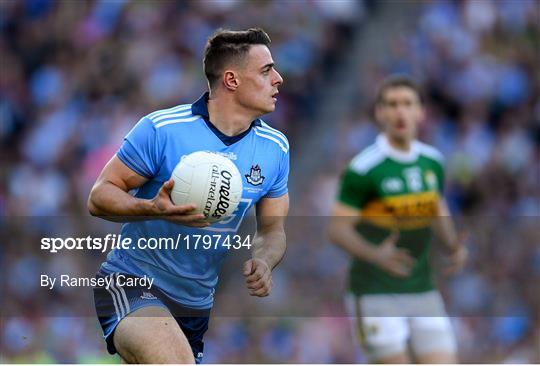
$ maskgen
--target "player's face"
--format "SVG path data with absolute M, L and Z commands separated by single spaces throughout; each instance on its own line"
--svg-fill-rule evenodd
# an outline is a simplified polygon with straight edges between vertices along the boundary
M 274 62 L 268 47 L 261 45 L 255 45 L 250 48 L 245 65 L 239 72 L 238 76 L 239 80 L 239 84 L 237 90 L 237 101 L 246 108 L 252 110 L 257 114 L 262 115 L 274 111 L 279 87 L 283 83 L 283 79 L 274 67 Z
M 376 116 L 378 121 L 382 124 L 384 132 L 392 139 L 403 142 L 410 141 L 416 138 L 417 130 L 419 123 L 424 119 L 424 111 L 418 95 L 413 89 L 405 86 L 388 88 L 384 93 L 382 103 L 376 107 Z

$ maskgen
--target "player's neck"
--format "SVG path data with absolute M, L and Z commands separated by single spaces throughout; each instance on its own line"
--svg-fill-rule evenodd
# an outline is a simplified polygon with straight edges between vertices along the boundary
M 390 146 L 394 149 L 399 150 L 397 151 L 409 152 L 411 148 L 412 142 L 413 141 L 407 140 L 395 139 L 390 136 L 387 134 L 385 135 Z
M 228 136 L 233 136 L 238 135 L 247 130 L 250 126 L 252 121 L 258 117 L 252 115 L 242 107 L 237 105 L 234 101 L 230 101 L 223 97 L 215 98 L 210 97 L 208 101 L 208 110 L 210 122 L 221 132 Z

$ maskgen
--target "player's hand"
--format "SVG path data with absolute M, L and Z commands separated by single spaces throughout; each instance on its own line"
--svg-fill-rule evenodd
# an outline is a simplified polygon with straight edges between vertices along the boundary
M 253 296 L 264 297 L 269 295 L 272 287 L 272 279 L 271 270 L 268 264 L 263 259 L 254 258 L 245 262 L 243 268 L 243 274 L 246 278 L 246 284 L 250 295 Z
M 468 249 L 464 244 L 468 238 L 468 233 L 460 233 L 457 239 L 457 243 L 454 245 L 452 250 L 446 254 L 446 258 L 445 259 L 446 263 L 446 267 L 444 270 L 444 275 L 453 275 L 461 271 L 465 265 L 467 261 L 468 257 Z
M 151 200 L 152 206 L 152 214 L 156 216 L 160 216 L 169 221 L 179 224 L 192 227 L 205 227 L 209 225 L 209 223 L 205 218 L 204 214 L 195 214 L 191 212 L 197 207 L 193 204 L 183 205 L 175 205 L 172 201 L 170 195 L 174 185 L 174 179 L 170 179 L 164 183 L 155 197 Z
M 394 231 L 375 249 L 375 253 L 372 262 L 379 267 L 393 276 L 398 277 L 408 277 L 415 263 L 415 260 L 406 249 L 399 248 L 396 246 L 399 236 L 398 232 Z

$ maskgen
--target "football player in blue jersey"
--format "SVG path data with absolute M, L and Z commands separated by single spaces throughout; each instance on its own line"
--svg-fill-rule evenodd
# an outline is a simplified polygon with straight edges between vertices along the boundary
M 118 152 L 106 165 L 91 191 L 88 202 L 90 214 L 110 220 L 125 222 L 121 231 L 122 236 L 132 238 L 134 242 L 143 237 L 213 234 L 234 235 L 248 209 L 256 205 L 257 232 L 253 241 L 252 258 L 244 263 L 243 272 L 250 295 L 262 297 L 270 293 L 272 286 L 272 270 L 280 261 L 285 251 L 284 219 L 288 212 L 289 201 L 287 186 L 289 167 L 289 145 L 285 136 L 258 118 L 274 110 L 278 90 L 284 81 L 275 68 L 269 48 L 270 38 L 262 29 L 255 28 L 242 31 L 220 30 L 207 41 L 204 58 L 204 70 L 210 90 L 194 102 L 151 113 L 141 119 L 128 134 Z M 206 331 L 219 269 L 227 250 L 196 250 L 178 247 L 177 249 L 114 249 L 108 255 L 96 276 L 111 278 L 111 286 L 94 288 L 95 305 L 109 352 L 119 354 L 123 361 L 130 363 L 200 363 L 203 355 L 203 336 Z M 242 200 L 232 219 L 210 225 L 202 214 L 193 214 L 194 205 L 177 206 L 171 201 L 170 194 L 174 184 L 170 174 L 182 156 L 199 150 L 211 151 L 226 155 L 235 163 L 244 178 Z M 155 279 L 151 288 L 141 286 L 127 287 L 125 277 Z

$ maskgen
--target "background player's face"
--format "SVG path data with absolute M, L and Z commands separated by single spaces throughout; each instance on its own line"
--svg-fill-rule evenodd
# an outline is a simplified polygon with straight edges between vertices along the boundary
M 250 48 L 244 67 L 238 72 L 239 85 L 237 89 L 237 101 L 246 108 L 252 110 L 261 115 L 274 111 L 277 98 L 278 88 L 283 82 L 282 77 L 273 66 L 274 62 L 268 47 L 261 45 L 255 45 Z
M 399 141 L 409 141 L 416 138 L 418 125 L 424 119 L 424 111 L 418 95 L 413 89 L 405 86 L 387 88 L 383 95 L 383 101 L 376 107 L 376 118 L 382 125 L 384 132 L 392 139 Z

